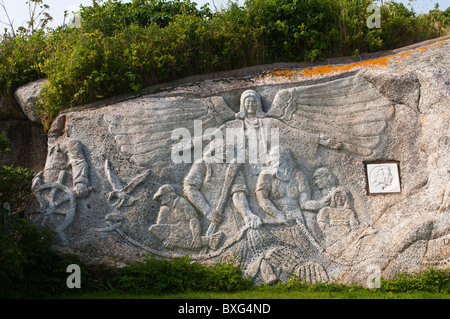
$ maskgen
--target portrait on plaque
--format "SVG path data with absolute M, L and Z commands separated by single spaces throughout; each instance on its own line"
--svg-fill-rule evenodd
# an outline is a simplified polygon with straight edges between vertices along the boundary
M 380 163 L 376 163 L 370 163 L 366 164 L 366 169 L 368 189 L 368 194 L 379 194 L 400 193 L 401 191 L 400 179 L 399 168 L 399 162 L 388 162 Z

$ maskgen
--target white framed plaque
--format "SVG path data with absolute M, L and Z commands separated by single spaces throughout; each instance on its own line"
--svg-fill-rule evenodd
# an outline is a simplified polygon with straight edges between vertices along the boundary
M 391 161 L 382 162 L 366 163 L 366 167 L 367 185 L 368 194 L 386 194 L 401 193 L 401 187 L 399 162 Z

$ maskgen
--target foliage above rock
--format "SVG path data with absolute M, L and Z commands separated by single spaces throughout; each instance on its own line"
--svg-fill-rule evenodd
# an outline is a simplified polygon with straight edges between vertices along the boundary
M 369 29 L 367 25 L 369 0 L 356 1 L 344 0 L 248 0 L 241 6 L 231 2 L 227 8 L 213 12 L 206 6 L 199 8 L 196 3 L 188 1 L 135 0 L 126 4 L 116 0 L 101 1 L 94 0 L 90 6 L 80 6 L 81 23 L 74 28 L 68 25 L 53 29 L 29 31 L 22 28 L 13 34 L 5 34 L 0 45 L 0 94 L 11 97 L 19 86 L 39 78 L 48 77 L 49 81 L 42 95 L 41 109 L 47 129 L 55 116 L 62 110 L 126 92 L 137 91 L 144 87 L 186 76 L 209 73 L 269 63 L 323 60 L 329 58 L 392 49 L 428 39 L 448 34 L 450 22 L 450 8 L 443 12 L 437 8 L 426 14 L 418 15 L 400 3 L 390 2 L 381 7 L 381 29 Z

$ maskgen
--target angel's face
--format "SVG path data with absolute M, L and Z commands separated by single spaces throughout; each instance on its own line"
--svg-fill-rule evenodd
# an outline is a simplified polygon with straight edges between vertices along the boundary
M 255 114 L 257 109 L 257 102 L 254 96 L 249 96 L 245 98 L 244 103 L 245 109 L 247 114 Z

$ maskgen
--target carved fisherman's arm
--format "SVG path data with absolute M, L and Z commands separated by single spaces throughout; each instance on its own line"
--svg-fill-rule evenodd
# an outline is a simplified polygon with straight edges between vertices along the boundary
M 183 191 L 186 197 L 192 204 L 196 208 L 213 224 L 218 225 L 223 221 L 223 215 L 219 214 L 211 214 L 212 208 L 201 192 L 200 190 L 205 172 L 205 168 L 202 162 L 199 164 L 193 164 L 192 168 L 184 180 Z
M 254 229 L 258 228 L 262 223 L 261 218 L 255 215 L 252 211 L 248 202 L 248 191 L 242 171 L 240 171 L 235 177 L 234 181 L 234 185 L 231 187 L 230 194 L 232 198 L 233 205 L 240 214 L 244 220 L 247 226 Z
M 88 172 L 89 168 L 85 158 L 83 150 L 81 144 L 77 141 L 71 141 L 67 144 L 67 153 L 69 164 L 72 168 L 73 180 L 73 187 L 78 197 L 82 197 L 86 196 L 89 192 L 88 187 Z
M 256 195 L 258 203 L 263 211 L 280 222 L 285 223 L 286 221 L 285 217 L 282 211 L 277 208 L 270 199 L 270 175 L 262 173 L 258 178 L 256 190 Z
M 331 198 L 329 195 L 319 200 L 313 200 L 309 199 L 309 195 L 305 193 L 301 193 L 299 201 L 302 209 L 305 210 L 309 211 L 316 212 L 322 208 L 325 207 L 329 206 Z
M 206 200 L 201 192 L 193 185 L 192 185 L 185 183 L 183 189 L 184 193 L 191 203 L 203 214 L 204 214 L 207 218 L 211 210 L 211 207 Z
M 275 206 L 269 198 L 269 192 L 266 190 L 257 190 L 256 193 L 257 199 L 259 204 L 263 211 L 280 222 L 284 223 L 287 221 L 286 220 L 282 212 L 275 207 Z
M 300 193 L 299 198 L 299 202 L 301 209 L 314 212 L 318 212 L 323 207 L 329 206 L 331 199 L 331 195 L 326 196 L 319 200 L 311 200 L 311 194 L 310 189 L 308 183 L 306 179 L 302 174 L 297 174 L 297 178 L 299 182 L 299 191 Z
M 247 225 L 251 228 L 256 228 L 260 226 L 262 222 L 260 218 L 251 212 L 246 195 L 246 193 L 242 192 L 235 192 L 232 196 L 233 204 L 234 206 L 238 211 L 241 215 Z

